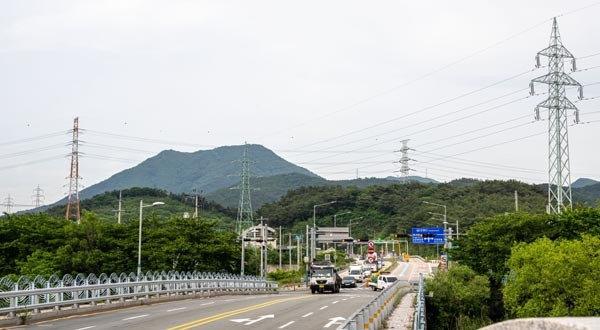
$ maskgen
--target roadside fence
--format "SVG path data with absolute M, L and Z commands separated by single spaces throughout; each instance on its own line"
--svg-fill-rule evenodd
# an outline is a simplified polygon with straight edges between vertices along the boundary
M 122 273 L 118 276 L 115 272 L 109 275 L 103 273 L 98 276 L 92 273 L 88 275 L 79 274 L 74 278 L 68 274 L 61 277 L 53 275 L 47 279 L 38 275 L 32 280 L 25 276 L 21 276 L 16 282 L 9 277 L 0 277 L 0 316 L 11 318 L 15 317 L 15 313 L 26 311 L 36 314 L 44 310 L 50 309 L 58 311 L 63 307 L 78 308 L 83 304 L 94 305 L 98 303 L 104 303 L 108 304 L 130 300 L 146 299 L 163 295 L 182 294 L 191 294 L 210 295 L 219 292 L 262 292 L 277 291 L 278 286 L 277 282 L 272 282 L 260 277 L 218 273 L 190 272 L 148 272 L 140 275 Z

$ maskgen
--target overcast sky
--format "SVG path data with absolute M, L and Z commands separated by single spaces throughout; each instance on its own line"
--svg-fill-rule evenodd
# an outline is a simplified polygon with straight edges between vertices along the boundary
M 534 54 L 548 45 L 552 17 L 557 15 L 564 45 L 580 59 L 573 77 L 583 84 L 586 100 L 578 103 L 583 124 L 569 127 L 572 178 L 585 177 L 600 179 L 598 145 L 600 131 L 600 87 L 600 56 L 588 56 L 600 53 L 600 5 L 590 1 L 334 1 L 127 1 L 49 1 L 5 0 L 0 2 L 0 105 L 2 109 L 0 148 L 0 198 L 12 195 L 16 204 L 32 204 L 32 191 L 39 183 L 49 204 L 66 195 L 70 130 L 74 116 L 79 116 L 82 135 L 80 170 L 84 186 L 90 186 L 165 149 L 192 151 L 245 142 L 258 143 L 330 180 L 363 177 L 395 175 L 401 139 L 410 138 L 413 175 L 428 176 L 442 182 L 461 177 L 509 179 L 538 183 L 547 182 L 548 120 L 534 122 L 534 106 L 545 98 L 546 94 L 527 98 L 529 80 L 545 73 L 545 68 L 534 70 Z M 568 90 L 568 96 L 575 102 L 576 90 Z M 548 87 L 537 85 L 536 92 L 545 93 Z M 112 133 L 141 139 L 114 137 Z

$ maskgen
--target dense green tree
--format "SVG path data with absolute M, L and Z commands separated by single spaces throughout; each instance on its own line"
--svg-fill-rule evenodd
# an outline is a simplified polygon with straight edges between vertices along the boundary
M 511 274 L 504 290 L 504 301 L 511 317 L 585 316 L 596 316 L 600 315 L 600 247 L 600 238 L 586 235 L 578 240 L 567 240 L 561 239 L 554 241 L 547 238 L 543 238 L 529 244 L 521 243 L 514 247 L 510 258 L 507 263 L 511 270 Z
M 438 272 L 433 279 L 427 280 L 425 291 L 430 296 L 426 298 L 427 324 L 429 329 L 465 329 L 473 327 L 474 329 L 491 322 L 487 316 L 488 312 L 486 303 L 490 293 L 489 282 L 487 277 L 478 274 L 466 266 L 459 265 L 455 265 L 447 271 Z
M 9 274 L 34 276 L 39 275 L 87 273 L 135 272 L 137 265 L 137 254 L 139 221 L 134 220 L 121 224 L 117 224 L 107 219 L 98 217 L 94 212 L 83 212 L 80 224 L 62 219 L 57 219 L 44 214 L 28 215 L 10 215 L 0 219 L 0 257 L 3 262 L 0 266 L 0 276 Z M 217 221 L 176 217 L 162 219 L 154 216 L 143 219 L 142 261 L 143 271 L 171 271 L 239 272 L 240 247 L 231 231 L 218 230 Z

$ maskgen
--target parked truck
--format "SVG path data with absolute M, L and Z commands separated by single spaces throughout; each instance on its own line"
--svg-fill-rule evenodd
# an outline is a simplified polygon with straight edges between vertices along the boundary
M 331 262 L 314 262 L 311 266 L 310 287 L 312 295 L 316 292 L 322 293 L 325 291 L 330 291 L 333 293 L 339 293 L 342 283 L 342 279 L 338 274 L 335 265 L 330 263 Z

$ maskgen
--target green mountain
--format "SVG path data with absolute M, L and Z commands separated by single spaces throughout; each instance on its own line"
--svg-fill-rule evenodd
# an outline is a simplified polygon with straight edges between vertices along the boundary
M 588 185 L 578 188 L 572 188 L 572 196 L 573 200 L 577 203 L 585 203 L 592 206 L 600 206 L 600 183 L 595 183 L 597 184 Z
M 579 178 L 571 184 L 571 187 L 574 188 L 580 188 L 593 185 L 600 183 L 600 182 L 592 179 L 586 178 Z
M 174 193 L 190 193 L 195 189 L 207 193 L 236 184 L 240 181 L 241 161 L 244 145 L 237 146 L 226 146 L 208 150 L 203 150 L 189 153 L 170 150 L 163 151 L 132 168 L 120 172 L 101 182 L 80 191 L 80 198 L 88 198 L 104 192 L 135 187 L 147 187 L 165 190 Z M 312 172 L 288 162 L 270 150 L 260 145 L 247 145 L 248 153 L 251 163 L 250 168 L 253 176 L 260 177 L 291 173 L 299 173 L 311 177 L 319 177 Z

